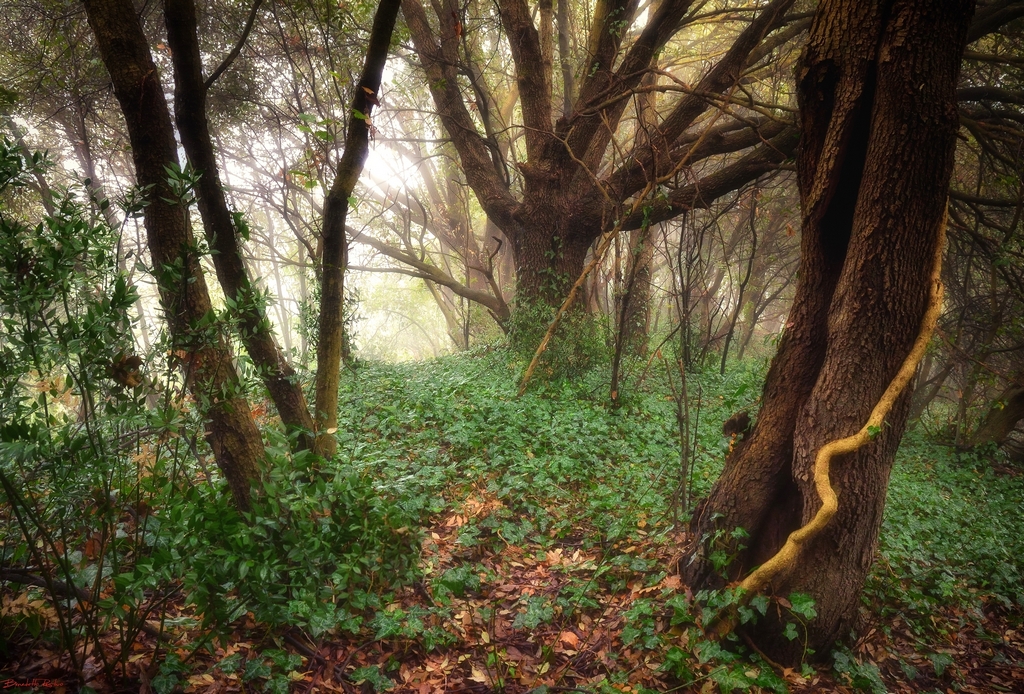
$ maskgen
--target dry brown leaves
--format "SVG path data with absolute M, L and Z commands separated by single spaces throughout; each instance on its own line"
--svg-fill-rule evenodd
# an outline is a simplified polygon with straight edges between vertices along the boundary
M 502 509 L 502 501 L 478 488 L 455 510 L 438 518 L 426 534 L 420 562 L 429 577 L 465 563 L 482 566 L 480 590 L 461 598 L 451 598 L 449 611 L 436 610 L 435 623 L 458 638 L 453 646 L 429 652 L 413 639 L 394 639 L 376 643 L 368 632 L 360 639 L 327 636 L 316 642 L 292 634 L 289 644 L 306 643 L 301 669 L 291 674 L 291 692 L 370 692 L 369 684 L 352 681 L 355 669 L 374 665 L 390 675 L 395 694 L 483 693 L 499 691 L 515 694 L 546 686 L 551 691 L 639 691 L 709 692 L 718 690 L 707 680 L 682 688 L 662 671 L 653 651 L 636 650 L 621 643 L 624 614 L 637 599 L 687 591 L 677 575 L 669 575 L 649 587 L 642 575 L 623 581 L 617 591 L 595 582 L 590 593 L 600 608 L 569 610 L 555 600 L 571 580 L 590 580 L 602 560 L 598 553 L 570 545 L 543 547 L 531 544 L 490 543 L 499 549 L 468 548 L 457 543 L 460 527 Z M 899 621 L 871 626 L 852 649 L 860 657 L 877 665 L 891 693 L 928 691 L 973 693 L 1024 692 L 1024 633 L 997 609 L 968 618 L 952 609 L 934 619 L 948 634 L 946 641 L 926 653 L 907 625 Z M 200 634 L 186 629 L 177 630 L 158 652 L 156 639 L 144 634 L 134 643 L 118 681 L 107 680 L 94 653 L 78 653 L 90 686 L 100 692 L 153 691 L 151 682 L 168 648 L 174 650 L 192 669 L 180 685 L 185 693 L 259 691 L 242 679 L 242 669 L 229 674 L 214 666 L 235 653 L 244 661 L 261 658 L 264 650 L 281 647 L 283 638 L 248 618 L 241 620 L 228 647 L 192 653 L 187 645 Z M 15 661 L 3 669 L 0 681 L 28 684 L 33 677 L 63 678 L 64 685 L 47 691 L 73 691 L 69 660 L 39 641 L 25 638 L 14 647 Z M 6 622 L 27 615 L 52 621 L 56 618 L 37 590 L 11 585 L 4 588 L 2 608 Z M 853 691 L 824 670 L 807 680 L 789 669 L 781 673 L 796 693 Z M 528 597 L 545 598 L 552 607 L 552 617 L 530 629 L 514 625 Z M 669 566 L 674 545 L 646 543 L 614 549 Z M 401 590 L 391 608 L 429 607 L 434 600 L 426 584 Z M 113 629 L 102 641 L 113 652 L 117 646 L 117 635 Z M 937 653 L 951 660 L 939 676 L 934 658 Z M 188 616 L 180 605 L 170 606 L 171 616 Z M 665 632 L 670 626 L 659 618 L 657 628 Z

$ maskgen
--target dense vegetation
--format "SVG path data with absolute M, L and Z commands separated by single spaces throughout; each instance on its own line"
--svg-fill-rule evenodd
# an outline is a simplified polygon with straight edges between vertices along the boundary
M 570 378 L 547 378 L 520 398 L 515 393 L 525 361 L 502 344 L 424 363 L 356 363 L 346 372 L 339 404 L 339 455 L 329 462 L 291 448 L 265 407 L 256 407 L 269 458 L 263 493 L 244 514 L 223 493 L 187 392 L 169 376 L 161 393 L 145 388 L 139 363 L 127 363 L 123 343 L 133 297 L 109 251 L 112 231 L 71 192 L 34 228 L 4 215 L 4 422 L 0 478 L 4 484 L 2 653 L 25 684 L 25 676 L 81 677 L 95 690 L 129 688 L 141 681 L 156 692 L 235 685 L 258 691 L 284 691 L 307 682 L 331 692 L 360 683 L 376 689 L 546 691 L 568 686 L 590 691 L 658 691 L 716 683 L 721 691 L 825 688 L 833 682 L 875 692 L 910 682 L 916 688 L 1010 684 L 1021 652 L 1015 635 L 1024 601 L 1023 477 L 991 451 L 973 455 L 939 443 L 922 424 L 905 438 L 894 471 L 879 555 L 863 599 L 861 636 L 833 654 L 833 670 L 775 668 L 739 641 L 719 645 L 701 629 L 736 598 L 728 591 L 694 596 L 675 573 L 688 501 L 706 494 L 735 438 L 723 437 L 720 423 L 757 399 L 767 361 L 751 357 L 720 375 L 716 363 L 687 374 L 693 440 L 682 447 L 670 350 L 628 364 L 627 392 L 615 408 L 607 400 L 607 354 L 601 355 L 596 324 L 583 336 L 593 362 L 583 369 L 563 355 Z M 794 641 L 815 613 L 813 602 L 800 594 L 754 600 L 740 618 L 784 609 Z M 7 144 L 5 186 L 16 189 L 47 162 Z M 153 351 L 144 370 L 155 370 L 164 357 Z
M 978 675 L 957 651 L 1002 653 L 1008 666 L 1020 656 L 1019 644 L 999 631 L 1018 624 L 1024 593 L 1020 515 L 1024 478 L 985 456 L 962 455 L 914 431 L 904 442 L 894 474 L 878 560 L 864 598 L 865 632 L 861 650 L 838 653 L 834 672 L 776 673 L 760 659 L 726 652 L 696 629 L 714 608 L 699 606 L 672 573 L 679 532 L 670 490 L 687 483 L 696 497 L 707 491 L 729 443 L 719 429 L 726 415 L 755 398 L 762 371 L 754 362 L 720 377 L 714 369 L 692 375 L 702 393 L 693 470 L 680 480 L 678 432 L 669 387 L 653 370 L 620 409 L 610 409 L 603 396 L 606 374 L 600 370 L 515 398 L 516 376 L 522 365 L 501 348 L 416 365 L 358 364 L 348 375 L 340 404 L 342 457 L 314 468 L 308 456 L 290 456 L 285 441 L 269 439 L 274 461 L 265 496 L 246 521 L 215 486 L 202 484 L 203 471 L 189 454 L 190 425 L 150 420 L 135 430 L 123 411 L 112 411 L 96 424 L 136 436 L 125 456 L 83 465 L 81 440 L 65 430 L 51 442 L 54 460 L 79 461 L 38 471 L 31 492 L 20 492 L 5 519 L 7 558 L 33 551 L 20 533 L 28 531 L 48 584 L 6 592 L 3 625 L 7 657 L 34 661 L 63 646 L 63 667 L 101 643 L 79 666 L 89 673 L 106 666 L 107 685 L 150 669 L 154 691 L 171 692 L 176 683 L 203 686 L 205 676 L 269 691 L 286 691 L 289 679 L 333 678 L 308 650 L 339 649 L 346 664 L 337 675 L 383 689 L 462 678 L 465 687 L 587 686 L 592 691 L 661 689 L 709 679 L 728 687 L 784 690 L 784 683 L 844 681 L 871 692 L 916 678 L 917 685 L 971 684 Z M 58 582 L 101 595 L 95 603 L 69 593 L 53 602 L 50 591 Z M 814 608 L 790 597 L 794 637 Z M 13 465 L 3 471 L 8 479 L 24 467 Z
M 1016 0 L 274 0 L 18 0 L 0 14 L 0 680 L 4 689 L 103 692 L 712 692 L 1023 692 L 1024 503 L 1024 184 L 1024 2 Z

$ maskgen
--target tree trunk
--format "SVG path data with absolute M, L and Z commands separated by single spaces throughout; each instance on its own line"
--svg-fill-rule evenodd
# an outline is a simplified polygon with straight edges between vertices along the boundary
M 1008 386 L 993 403 L 984 420 L 972 437 L 971 446 L 978 446 L 990 443 L 1001 445 L 1005 442 L 1018 423 L 1024 418 L 1024 386 L 1019 384 L 1024 378 L 1024 371 L 1016 375 L 1015 381 Z
M 180 363 L 188 386 L 209 422 L 206 436 L 219 467 L 228 482 L 238 508 L 250 507 L 250 487 L 259 477 L 260 462 L 264 455 L 263 445 L 248 404 L 242 393 L 227 341 L 217 322 L 211 323 L 213 311 L 185 205 L 175 201 L 178 196 L 169 184 L 165 167 L 179 165 L 174 131 L 160 79 L 131 0 L 85 0 L 85 8 L 127 125 L 138 185 L 147 190 L 144 218 L 152 264 L 172 340 L 172 354 Z
M 499 0 L 495 4 L 513 63 L 523 128 L 523 160 L 517 161 L 518 181 L 512 179 L 506 159 L 507 151 L 495 140 L 500 124 L 489 122 L 490 99 L 481 80 L 472 79 L 475 103 L 467 102 L 460 75 L 477 73 L 463 47 L 461 23 L 452 21 L 447 3 L 432 2 L 437 21 L 432 25 L 421 0 L 402 0 L 403 12 L 442 125 L 455 148 L 467 182 L 487 216 L 510 240 L 518 274 L 517 296 L 521 300 L 559 306 L 581 273 L 590 247 L 602 234 L 614 228 L 628 231 L 669 219 L 687 210 L 708 206 L 713 200 L 774 169 L 791 154 L 797 131 L 779 123 L 725 124 L 720 132 L 703 137 L 688 131 L 714 103 L 705 96 L 733 90 L 752 56 L 759 56 L 765 37 L 784 23 L 793 0 L 772 0 L 751 19 L 722 58 L 696 85 L 693 93 L 675 101 L 669 113 L 653 122 L 649 136 L 636 139 L 629 153 L 606 160 L 629 103 L 662 49 L 684 24 L 692 0 L 667 0 L 646 6 L 645 27 L 629 42 L 623 40 L 641 4 L 633 0 L 608 0 L 595 7 L 586 45 L 590 46 L 586 67 L 575 85 L 567 60 L 568 39 L 559 41 L 564 96 L 559 108 L 553 104 L 552 2 L 542 2 L 540 31 L 525 0 Z M 685 163 L 692 166 L 712 156 L 739 151 L 749 152 L 711 174 L 658 195 L 651 194 L 656 181 Z M 624 202 L 635 196 L 647 197 L 650 203 L 622 218 Z M 568 3 L 558 4 L 559 35 L 565 38 Z
M 196 189 L 198 205 L 208 240 L 214 252 L 212 258 L 217 276 L 233 314 L 238 317 L 241 339 L 268 390 L 282 421 L 290 433 L 297 434 L 296 447 L 301 450 L 311 449 L 313 421 L 296 375 L 274 338 L 264 299 L 251 282 L 244 264 L 237 235 L 244 220 L 234 221 L 221 184 L 206 113 L 207 86 L 204 82 L 197 31 L 196 9 L 193 0 L 165 0 L 165 16 L 175 76 L 175 116 L 183 147 L 190 162 L 200 176 Z
M 337 412 L 340 370 L 344 349 L 344 274 L 348 258 L 345 225 L 350 197 L 361 172 L 369 150 L 370 116 L 377 97 L 395 23 L 400 6 L 400 0 L 382 0 L 375 14 L 362 75 L 356 86 L 343 156 L 338 164 L 336 175 L 325 202 L 322 236 L 323 250 L 321 281 L 322 290 L 318 330 L 315 429 L 314 452 L 326 458 L 332 457 L 336 451 Z
M 513 233 L 504 230 L 511 243 L 517 278 L 516 292 L 517 300 L 530 302 L 541 301 L 555 307 L 559 306 L 572 285 L 582 273 L 593 239 L 571 234 L 564 227 L 564 217 L 553 213 L 548 205 L 542 204 L 525 215 L 531 223 L 518 226 Z M 562 230 L 552 235 L 552 229 Z
M 774 555 L 790 532 L 807 523 L 820 506 L 812 475 L 814 457 L 823 444 L 857 432 L 908 354 L 926 307 L 930 274 L 944 210 L 958 120 L 955 97 L 958 70 L 973 2 L 905 0 L 882 4 L 849 0 L 827 0 L 819 6 L 798 74 L 802 141 L 797 163 L 803 218 L 801 269 L 793 307 L 766 381 L 759 416 L 750 437 L 735 449 L 709 496 L 698 508 L 690 525 L 697 542 L 680 567 L 693 588 L 723 585 L 726 579 L 716 575 L 709 556 L 718 549 L 731 556 L 727 577 L 736 578 Z M 826 657 L 833 641 L 849 631 L 855 617 L 860 591 L 874 556 L 891 465 L 905 425 L 910 393 L 903 393 L 882 430 L 869 446 L 833 461 L 831 481 L 839 496 L 839 510 L 828 526 L 805 547 L 794 570 L 770 587 L 775 596 L 804 591 L 816 600 L 818 616 L 808 624 L 805 643 L 780 638 L 783 619 L 775 610 L 749 633 L 770 657 L 790 663 L 800 659 L 805 646 Z M 750 532 L 745 548 L 728 536 L 738 526 Z
M 652 269 L 655 246 L 655 231 L 641 228 L 630 233 L 630 253 L 627 266 L 627 277 L 631 279 L 625 300 L 623 323 L 625 349 L 636 355 L 643 356 L 647 355 L 649 332 Z
M 272 215 L 266 215 L 266 221 L 267 225 L 266 230 L 268 238 L 267 242 L 270 248 L 270 259 L 275 280 L 277 301 L 276 305 L 278 317 L 278 323 L 282 338 L 285 352 L 291 355 L 292 349 L 290 314 L 285 305 L 285 295 L 281 265 L 281 255 L 277 245 L 278 239 Z

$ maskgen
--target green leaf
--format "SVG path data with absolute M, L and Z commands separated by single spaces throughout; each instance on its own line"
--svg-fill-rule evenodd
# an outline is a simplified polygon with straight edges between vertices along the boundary
M 815 602 L 813 598 L 809 595 L 801 593 L 794 593 L 789 596 L 789 600 L 791 604 L 790 610 L 796 614 L 804 617 L 809 620 L 813 619 L 818 615 L 814 608 Z
M 356 684 L 369 683 L 373 688 L 375 692 L 382 692 L 390 690 L 395 686 L 394 682 L 382 674 L 377 666 L 373 665 L 359 668 L 352 672 L 350 679 Z
M 943 677 L 946 670 L 954 661 L 952 657 L 944 653 L 934 653 L 929 655 L 929 658 L 932 663 L 936 677 Z
M 241 661 L 242 657 L 240 653 L 235 653 L 222 659 L 217 665 L 218 669 L 219 669 L 226 674 L 231 674 L 237 672 L 241 665 Z
M 272 672 L 270 666 L 263 663 L 261 659 L 249 660 L 246 664 L 242 680 L 247 682 L 253 679 L 260 678 L 265 678 L 270 676 Z
M 750 601 L 750 605 L 759 612 L 762 616 L 766 615 L 769 604 L 769 600 L 767 596 L 761 595 L 755 595 Z

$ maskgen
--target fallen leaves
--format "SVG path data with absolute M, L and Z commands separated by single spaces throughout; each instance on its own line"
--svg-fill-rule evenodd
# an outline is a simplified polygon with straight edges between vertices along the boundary
M 422 587 L 399 590 L 386 610 L 420 611 L 425 626 L 445 631 L 454 642 L 428 652 L 419 638 L 399 636 L 379 641 L 369 631 L 344 639 L 330 639 L 316 643 L 317 658 L 307 658 L 298 670 L 276 674 L 294 683 L 298 691 L 351 692 L 353 685 L 340 679 L 372 668 L 398 694 L 504 691 L 517 694 L 541 687 L 631 692 L 676 690 L 682 692 L 719 691 L 707 664 L 694 685 L 684 689 L 663 670 L 664 653 L 623 642 L 623 629 L 630 625 L 626 613 L 647 601 L 653 605 L 676 593 L 694 599 L 677 573 L 657 573 L 660 567 L 671 566 L 679 538 L 636 541 L 608 549 L 608 554 L 571 545 L 532 541 L 513 544 L 493 541 L 465 547 L 459 540 L 461 529 L 503 511 L 503 502 L 481 486 L 475 488 L 426 530 L 420 558 L 427 579 Z M 853 651 L 861 661 L 876 664 L 889 691 L 898 694 L 955 689 L 966 694 L 1024 691 L 1024 637 L 1010 617 L 996 610 L 969 617 L 952 610 L 934 615 L 937 626 L 948 631 L 948 641 L 924 653 L 918 636 L 899 618 L 866 630 Z M 180 682 L 186 692 L 233 692 L 252 689 L 255 681 L 245 679 L 245 664 L 261 661 L 274 636 L 247 617 L 240 620 L 231 641 L 210 653 L 175 649 L 191 670 Z M 4 618 L 57 620 L 38 588 L 4 592 L 1 611 Z M 795 694 L 851 691 L 847 684 L 835 681 L 830 673 L 787 668 L 777 671 Z M 149 689 L 156 641 L 144 635 L 133 644 L 125 665 L 128 676 Z M 23 654 L 15 666 L 60 674 L 69 666 L 67 659 L 38 647 Z M 467 571 L 475 578 L 464 594 L 439 597 L 430 583 L 451 570 Z M 655 612 L 650 618 L 666 644 L 688 650 L 690 634 Z M 106 686 L 95 654 L 82 659 L 97 690 Z M 182 643 L 200 638 L 195 620 L 178 632 Z M 195 618 L 183 604 L 171 604 L 168 615 Z M 234 656 L 243 665 L 228 673 L 217 664 Z M 516 626 L 532 606 L 536 624 Z M 637 561 L 653 569 L 613 568 L 617 556 L 620 568 Z M 116 642 L 113 630 L 103 643 L 114 653 Z

